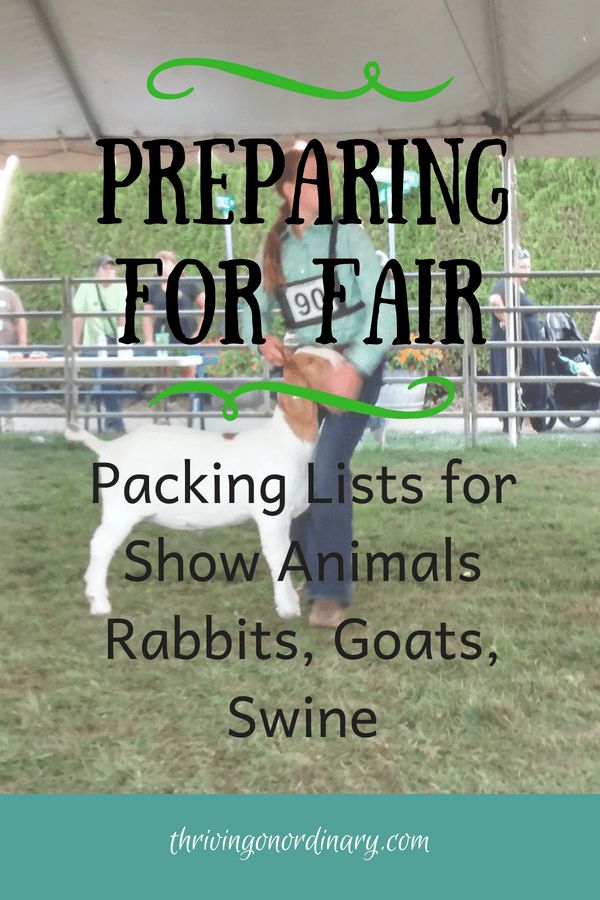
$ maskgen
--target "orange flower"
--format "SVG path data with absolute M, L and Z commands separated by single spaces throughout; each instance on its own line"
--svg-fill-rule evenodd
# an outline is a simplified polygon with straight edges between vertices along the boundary
M 443 352 L 439 349 L 430 347 L 426 345 L 414 345 L 415 338 L 417 337 L 416 333 L 411 333 L 410 338 L 411 344 L 398 351 L 392 351 L 389 360 L 393 367 L 402 367 L 410 370 L 421 369 L 427 372 L 435 371 L 439 366 L 443 358 Z

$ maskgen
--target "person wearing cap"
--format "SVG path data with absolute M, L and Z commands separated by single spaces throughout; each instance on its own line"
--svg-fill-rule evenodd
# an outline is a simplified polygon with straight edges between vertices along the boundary
M 162 316 L 146 317 L 152 324 L 157 343 L 175 345 L 178 351 L 197 356 L 198 350 L 196 345 L 181 344 L 169 330 L 166 314 L 166 290 L 168 278 L 177 263 L 177 257 L 171 250 L 158 251 L 156 257 L 162 261 L 162 281 L 152 283 L 148 289 L 148 300 L 144 307 L 149 311 L 161 312 Z M 197 337 L 200 328 L 200 319 L 191 313 L 203 313 L 205 297 L 201 281 L 195 278 L 194 281 L 180 280 L 177 302 L 179 313 L 183 314 L 181 318 L 181 327 L 187 338 Z M 195 377 L 195 366 L 181 368 L 179 375 L 183 380 Z
M 525 409 L 544 410 L 547 404 L 547 389 L 543 379 L 546 375 L 545 348 L 540 347 L 522 348 L 520 374 L 524 376 L 541 376 L 540 382 L 521 384 L 521 395 Z M 508 284 L 507 280 L 500 280 L 493 286 L 488 303 L 494 308 L 491 326 L 491 341 L 505 341 L 507 313 L 504 309 Z M 521 247 L 517 254 L 516 271 L 523 274 L 517 279 L 520 307 L 530 307 L 535 305 L 523 288 L 531 268 L 531 259 L 528 251 Z M 524 313 L 520 315 L 522 340 L 535 342 L 544 341 L 542 323 L 537 313 Z M 491 353 L 491 376 L 507 376 L 506 348 L 492 348 Z M 492 388 L 494 411 L 503 412 L 508 411 L 508 396 L 507 383 L 493 383 Z M 538 420 L 527 417 L 522 420 L 521 433 L 526 434 L 537 434 L 536 424 Z M 503 431 L 508 432 L 508 419 L 503 417 Z
M 124 320 L 126 293 L 126 284 L 116 282 L 117 270 L 114 258 L 106 253 L 96 260 L 93 276 L 100 281 L 80 284 L 73 299 L 73 336 L 75 345 L 83 344 L 84 349 L 81 355 L 90 356 L 105 354 L 116 356 L 116 346 Z M 107 416 L 105 423 L 106 430 L 121 434 L 125 429 L 122 414 L 123 405 L 122 390 L 116 379 L 123 377 L 124 369 L 101 366 L 95 372 Z M 149 317 L 143 317 L 143 323 L 145 343 L 152 344 L 152 326 Z M 112 313 L 108 315 L 91 316 L 83 318 L 81 313 Z M 102 350 L 103 346 L 114 350 Z

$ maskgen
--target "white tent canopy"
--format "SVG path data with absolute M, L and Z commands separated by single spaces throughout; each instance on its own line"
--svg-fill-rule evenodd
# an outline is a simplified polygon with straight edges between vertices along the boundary
M 0 160 L 16 153 L 26 169 L 36 171 L 94 170 L 101 164 L 96 137 L 175 138 L 184 143 L 195 160 L 192 141 L 209 137 L 275 137 L 284 144 L 302 136 L 320 136 L 327 144 L 346 137 L 368 137 L 383 143 L 390 137 L 461 137 L 475 140 L 495 132 L 514 135 L 515 155 L 590 155 L 600 150 L 600 19 L 597 0 L 405 0 L 374 0 L 368 5 L 341 0 L 175 0 L 102 0 L 2 0 L 0 20 Z M 193 86 L 193 93 L 181 100 L 160 100 L 148 94 L 147 75 L 159 64 L 175 57 L 206 57 L 250 66 L 323 88 L 346 91 L 365 84 L 364 65 L 374 59 L 380 66 L 379 83 L 396 90 L 420 90 L 454 79 L 447 88 L 429 100 L 403 104 L 370 91 L 352 100 L 326 100 L 280 89 L 211 68 L 183 67 L 163 72 L 155 82 L 161 90 L 177 92 Z

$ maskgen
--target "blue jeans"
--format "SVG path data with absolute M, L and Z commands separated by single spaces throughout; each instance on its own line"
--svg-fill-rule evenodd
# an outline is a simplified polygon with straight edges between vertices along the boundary
M 124 377 L 124 368 L 102 367 L 92 369 L 92 375 L 98 382 L 94 389 L 99 391 L 107 414 L 104 426 L 106 430 L 112 430 L 125 431 L 122 415 L 123 407 L 122 386 L 112 381 L 105 380 Z M 82 350 L 80 355 L 89 357 L 97 356 L 99 351 L 91 350 Z M 117 351 L 116 350 L 107 350 L 107 355 L 112 357 L 116 356 Z M 112 344 L 117 342 L 109 338 L 107 343 Z
M 337 415 L 325 411 L 315 453 L 313 473 L 313 491 L 315 497 L 334 497 L 333 503 L 312 503 L 306 512 L 293 521 L 290 538 L 298 543 L 312 577 L 306 584 L 310 599 L 327 598 L 346 606 L 350 605 L 352 592 L 351 566 L 353 505 L 351 499 L 351 481 L 349 462 L 369 420 L 367 416 L 350 412 Z M 376 402 L 383 380 L 384 362 L 370 376 L 366 378 L 359 399 L 371 403 Z M 334 557 L 324 565 L 324 580 L 318 580 L 319 572 L 318 554 L 337 553 L 342 557 L 343 579 L 338 578 L 337 562 Z M 344 464 L 343 474 L 345 503 L 336 503 L 337 489 L 340 462 Z
M 15 395 L 15 388 L 14 384 L 8 383 L 3 380 L 17 377 L 17 373 L 16 369 L 2 368 L 0 370 L 0 413 L 9 413 L 14 411 L 16 406 Z

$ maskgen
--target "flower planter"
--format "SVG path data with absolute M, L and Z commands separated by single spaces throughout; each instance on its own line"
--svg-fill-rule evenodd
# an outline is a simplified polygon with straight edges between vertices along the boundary
M 377 404 L 388 408 L 408 411 L 417 410 L 422 410 L 424 406 L 427 385 L 423 384 L 409 390 L 409 380 L 402 383 L 384 383 L 380 391 Z M 427 375 L 427 371 L 401 368 L 390 369 L 389 375 L 394 378 L 410 379 L 411 382 Z M 386 419 L 387 429 L 400 429 L 406 427 L 405 420 Z
M 261 380 L 261 372 L 255 369 L 255 356 L 244 349 L 240 354 L 228 353 L 213 347 L 206 355 L 205 366 L 203 373 L 203 378 L 212 381 L 227 392 L 231 392 L 243 384 L 251 384 L 253 380 Z M 236 404 L 240 410 L 267 410 L 268 406 L 264 391 L 253 391 L 236 397 Z M 212 409 L 222 409 L 221 400 L 214 396 L 210 396 L 209 402 Z

